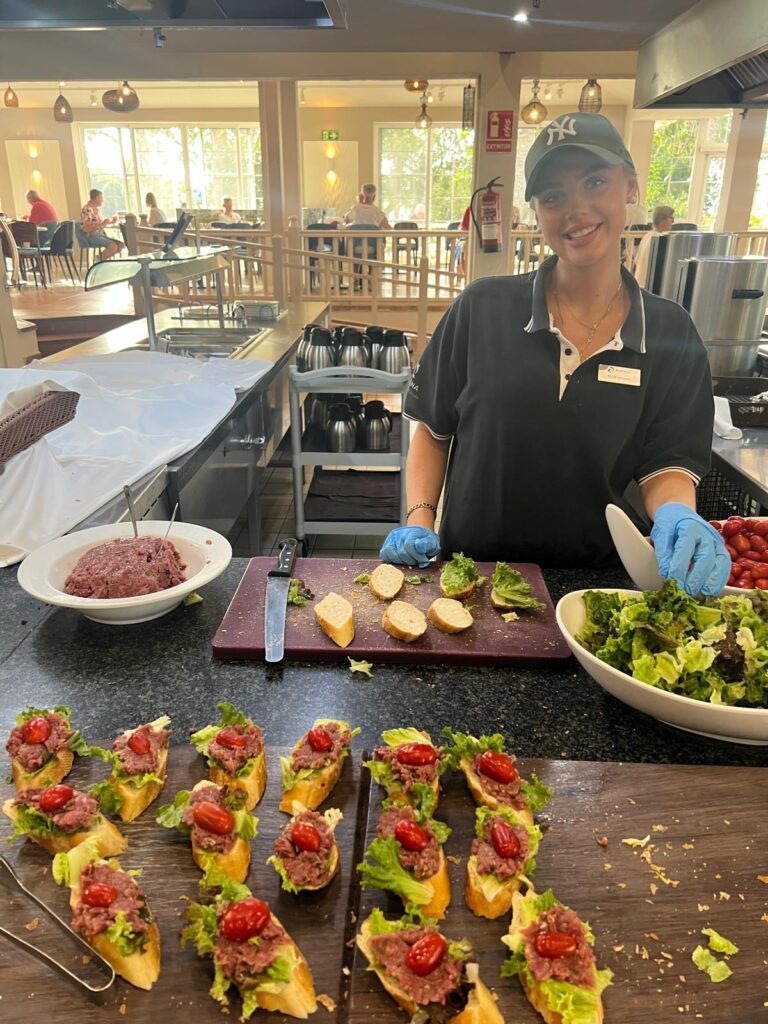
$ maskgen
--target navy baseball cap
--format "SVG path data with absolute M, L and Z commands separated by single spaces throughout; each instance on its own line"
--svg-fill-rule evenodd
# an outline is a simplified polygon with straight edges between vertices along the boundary
M 582 149 L 597 156 L 609 165 L 627 164 L 634 171 L 634 163 L 617 130 L 607 118 L 599 114 L 574 112 L 559 116 L 541 131 L 528 152 L 525 163 L 526 188 L 525 195 L 526 202 L 535 194 L 538 178 L 543 168 L 553 155 L 565 149 Z

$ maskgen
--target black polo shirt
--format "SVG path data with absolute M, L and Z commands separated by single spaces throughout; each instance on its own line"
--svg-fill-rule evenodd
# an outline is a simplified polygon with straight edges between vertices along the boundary
M 709 467 L 713 418 L 713 397 L 706 351 L 687 312 L 681 306 L 640 289 L 631 274 L 621 270 L 631 298 L 629 315 L 611 342 L 580 365 L 578 351 L 554 328 L 546 304 L 545 279 L 558 257 L 548 258 L 534 275 L 483 278 L 468 286 L 443 317 L 416 368 L 404 405 L 405 416 L 423 422 L 436 438 L 451 439 L 440 537 L 445 556 L 459 550 L 479 560 L 503 559 L 553 565 L 600 565 L 617 561 L 604 516 L 605 505 L 613 501 L 638 521 L 624 494 L 628 486 L 672 468 L 687 472 L 697 484 Z

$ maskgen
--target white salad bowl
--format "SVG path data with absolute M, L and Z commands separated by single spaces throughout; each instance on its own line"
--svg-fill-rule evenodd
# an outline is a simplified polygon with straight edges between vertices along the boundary
M 96 527 L 69 534 L 51 541 L 32 552 L 23 560 L 18 570 L 18 582 L 30 596 L 47 604 L 78 610 L 88 618 L 101 623 L 119 625 L 143 622 L 162 616 L 174 608 L 186 597 L 220 575 L 232 559 L 232 548 L 223 536 L 207 528 L 184 522 L 173 522 L 168 538 L 176 548 L 182 561 L 186 565 L 184 582 L 152 594 L 123 598 L 84 598 L 64 593 L 65 580 L 79 559 L 90 549 L 100 544 L 134 536 L 129 522 Z M 139 537 L 164 537 L 169 522 L 147 520 L 138 523 Z
M 656 555 L 649 539 L 642 534 L 626 514 L 617 506 L 609 504 L 605 512 L 608 527 L 617 552 L 627 573 L 638 588 L 642 590 L 659 590 L 665 581 L 658 573 Z M 744 589 L 725 585 L 722 595 L 738 595 L 744 593 Z M 759 521 L 767 517 L 753 516 L 749 518 Z
M 768 709 L 746 708 L 714 704 L 669 692 L 640 681 L 600 660 L 574 638 L 584 627 L 586 619 L 586 607 L 582 596 L 588 591 L 580 590 L 565 595 L 556 605 L 556 620 L 565 640 L 578 661 L 588 674 L 605 690 L 624 703 L 669 725 L 712 738 L 743 744 L 768 745 Z M 622 590 L 615 588 L 593 588 L 605 593 L 619 593 L 637 597 L 639 592 Z

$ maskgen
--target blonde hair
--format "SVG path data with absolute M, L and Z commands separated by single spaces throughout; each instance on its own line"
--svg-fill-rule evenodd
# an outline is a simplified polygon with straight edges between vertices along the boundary
M 147 192 L 145 196 L 145 204 L 149 207 L 157 207 L 157 201 L 155 195 L 151 192 Z
M 376 195 L 376 188 L 375 184 L 365 184 L 361 186 L 361 191 L 364 196 L 372 200 Z

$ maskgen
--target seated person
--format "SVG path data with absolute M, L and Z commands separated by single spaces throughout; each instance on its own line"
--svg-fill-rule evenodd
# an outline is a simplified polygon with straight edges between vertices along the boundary
M 89 247 L 104 248 L 99 259 L 106 260 L 117 254 L 125 247 L 124 243 L 105 234 L 104 227 L 118 222 L 116 216 L 104 219 L 100 216 L 99 209 L 104 203 L 103 192 L 97 189 L 91 189 L 88 202 L 83 206 L 80 216 L 80 225 L 83 232 L 87 237 Z
M 151 192 L 147 192 L 145 198 L 145 204 L 148 209 L 148 214 L 142 217 L 142 222 L 146 221 L 150 227 L 167 221 L 165 214 L 159 207 L 155 195 Z
M 674 211 L 670 206 L 661 205 L 654 208 L 652 218 L 653 230 L 646 233 L 641 239 L 635 257 L 634 275 L 639 285 L 644 288 L 648 288 L 648 275 L 651 239 L 664 232 L 670 231 L 675 220 Z
M 216 211 L 211 219 L 215 222 L 219 221 L 231 224 L 236 224 L 242 222 L 242 218 L 240 214 L 233 210 L 233 201 L 231 197 L 223 197 L 222 202 L 222 208 Z
M 347 224 L 374 225 L 379 229 L 389 229 L 390 225 L 386 216 L 382 210 L 375 205 L 376 189 L 375 184 L 363 184 L 357 198 L 357 202 L 345 213 L 343 221 Z

